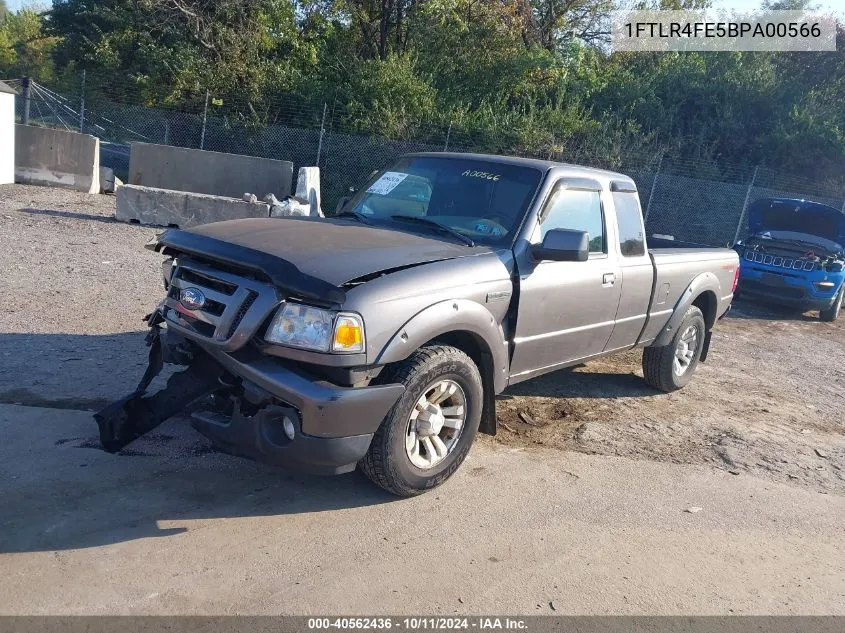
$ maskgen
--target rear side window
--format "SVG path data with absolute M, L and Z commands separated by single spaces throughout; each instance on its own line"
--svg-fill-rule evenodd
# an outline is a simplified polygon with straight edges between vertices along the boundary
M 541 240 L 550 229 L 564 229 L 586 231 L 589 236 L 589 247 L 590 253 L 605 253 L 605 236 L 603 212 L 599 192 L 595 191 L 566 189 L 561 187 L 554 191 L 545 205 L 540 225 L 541 231 Z
M 620 249 L 621 254 L 627 257 L 642 256 L 645 252 L 644 229 L 642 215 L 638 197 L 635 193 L 621 192 L 612 192 L 613 199 L 616 212 L 619 233 Z

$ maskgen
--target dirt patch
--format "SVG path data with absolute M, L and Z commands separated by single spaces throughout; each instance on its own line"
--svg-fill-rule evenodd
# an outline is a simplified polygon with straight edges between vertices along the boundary
M 664 394 L 651 389 L 642 381 L 641 351 L 632 351 L 514 386 L 498 399 L 500 433 L 494 441 L 510 445 L 537 445 L 594 454 L 614 455 L 667 462 L 709 464 L 733 473 L 750 473 L 827 492 L 845 495 L 845 425 L 841 416 L 845 399 L 845 322 L 821 323 L 814 313 L 798 314 L 738 301 L 730 315 L 717 325 L 709 360 L 698 368 L 694 381 L 678 393 Z

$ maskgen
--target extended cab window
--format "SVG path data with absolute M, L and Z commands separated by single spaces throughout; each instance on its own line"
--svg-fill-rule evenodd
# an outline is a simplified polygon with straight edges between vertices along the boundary
M 590 253 L 606 253 L 605 236 L 603 212 L 599 192 L 593 191 L 558 188 L 552 193 L 543 210 L 540 225 L 541 232 L 540 239 L 551 229 L 564 229 L 584 231 L 588 233 Z
M 612 192 L 613 199 L 616 212 L 619 233 L 620 249 L 621 254 L 627 257 L 640 256 L 645 254 L 644 230 L 641 209 L 637 194 L 629 192 Z

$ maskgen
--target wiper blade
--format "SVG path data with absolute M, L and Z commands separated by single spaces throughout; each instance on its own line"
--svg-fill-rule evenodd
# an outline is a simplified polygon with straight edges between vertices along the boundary
M 364 224 L 368 225 L 372 225 L 371 220 L 364 215 L 358 212 L 354 211 L 344 211 L 330 217 L 337 218 L 349 218 L 354 219 Z
M 425 217 L 402 215 L 392 215 L 391 219 L 398 221 L 403 221 L 429 227 L 442 233 L 447 234 L 457 239 L 467 246 L 474 247 L 475 242 L 455 229 Z

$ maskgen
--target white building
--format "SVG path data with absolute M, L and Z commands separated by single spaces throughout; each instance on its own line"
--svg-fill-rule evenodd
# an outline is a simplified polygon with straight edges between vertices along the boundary
M 0 81 L 0 184 L 14 183 L 15 159 L 15 92 L 6 84 Z

